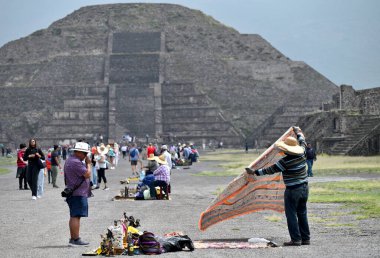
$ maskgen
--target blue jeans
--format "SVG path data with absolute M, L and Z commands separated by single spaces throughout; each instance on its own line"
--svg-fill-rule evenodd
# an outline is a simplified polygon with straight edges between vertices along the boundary
M 287 220 L 288 228 L 289 233 L 292 241 L 297 242 L 305 241 L 306 240 L 310 240 L 310 234 L 307 215 L 307 208 L 306 206 L 308 198 L 309 189 L 307 183 L 305 183 L 300 186 L 294 189 L 286 189 L 284 194 L 285 208 L 285 212 Z
M 95 166 L 93 166 L 92 169 L 92 181 L 91 179 L 93 186 L 96 186 L 98 184 L 97 181 L 97 170 Z
M 41 169 L 39 172 L 38 176 L 37 191 L 37 196 L 42 196 L 44 191 L 44 169 Z
M 308 169 L 307 168 L 307 173 L 309 177 L 313 177 L 312 169 L 313 163 L 313 159 L 307 159 L 306 161 Z

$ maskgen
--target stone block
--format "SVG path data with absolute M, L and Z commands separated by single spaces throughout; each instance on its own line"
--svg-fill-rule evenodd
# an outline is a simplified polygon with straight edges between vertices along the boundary
M 118 84 L 127 83 L 139 83 L 143 84 L 159 82 L 159 54 L 131 54 L 129 55 L 112 55 L 110 58 L 110 83 L 120 83 Z
M 113 34 L 112 53 L 133 53 L 154 52 L 161 52 L 161 32 L 119 32 Z

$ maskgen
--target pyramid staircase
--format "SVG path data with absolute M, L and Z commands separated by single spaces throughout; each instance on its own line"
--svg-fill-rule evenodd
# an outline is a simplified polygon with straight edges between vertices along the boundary
M 107 115 L 108 105 L 106 96 L 107 92 L 107 88 L 103 87 L 92 87 L 90 88 L 84 87 L 77 88 L 74 96 L 68 95 L 63 97 L 63 109 L 59 110 L 53 112 L 53 118 L 49 124 L 40 129 L 38 139 L 41 141 L 46 141 L 46 143 L 51 145 L 53 141 L 60 144 L 74 142 L 80 139 L 84 139 L 88 140 L 98 136 L 101 134 L 106 136 L 107 130 Z
M 214 143 L 222 141 L 226 145 L 236 145 L 241 144 L 241 139 L 244 138 L 243 134 L 228 121 L 223 115 L 221 110 L 209 99 L 207 95 L 198 90 L 193 83 L 180 82 L 178 83 L 164 83 L 162 86 L 162 105 L 163 127 L 163 138 L 167 137 L 179 142 L 193 142 L 199 145 L 204 141 L 208 143 L 213 140 Z
M 335 144 L 331 150 L 330 154 L 337 155 L 346 155 L 350 153 L 355 147 L 372 135 L 372 132 L 376 129 L 380 128 L 380 116 L 367 116 L 360 125 L 354 129 L 348 134 L 345 136 L 344 140 L 339 142 L 340 143 Z
M 285 132 L 292 126 L 296 126 L 301 116 L 314 111 L 318 110 L 319 106 L 311 106 L 291 105 L 286 106 L 282 106 L 277 109 L 256 131 L 257 132 L 254 136 L 254 140 L 257 140 L 257 144 L 261 147 L 266 147 L 272 144 Z

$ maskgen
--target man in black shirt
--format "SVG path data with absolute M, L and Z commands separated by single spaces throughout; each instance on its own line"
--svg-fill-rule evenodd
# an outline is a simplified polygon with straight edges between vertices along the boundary
M 56 183 L 56 181 L 59 169 L 61 169 L 61 167 L 59 157 L 59 147 L 58 145 L 54 145 L 54 149 L 51 155 L 51 161 L 52 179 L 52 183 L 54 188 L 59 188 Z
M 310 143 L 308 143 L 306 149 L 306 161 L 308 168 L 307 172 L 309 177 L 313 177 L 312 166 L 313 166 L 313 162 L 316 161 L 316 154 L 314 148 L 313 149 Z

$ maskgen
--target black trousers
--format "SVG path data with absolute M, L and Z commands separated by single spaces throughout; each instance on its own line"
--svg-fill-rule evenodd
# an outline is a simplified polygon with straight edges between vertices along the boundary
M 21 190 L 23 185 L 24 185 L 24 189 L 28 188 L 27 187 L 27 167 L 23 167 L 25 168 L 17 168 L 23 171 L 20 173 L 19 180 L 19 187 Z M 24 184 L 23 182 L 24 180 Z
M 107 183 L 107 180 L 105 176 L 105 168 L 100 168 L 97 170 L 98 174 L 98 184 L 100 184 L 102 179 L 103 179 L 103 182 L 106 183 Z
M 35 165 L 33 163 L 32 165 L 28 165 L 27 178 L 28 183 L 30 188 L 32 192 L 32 196 L 37 196 L 37 191 L 38 177 L 40 169 Z

